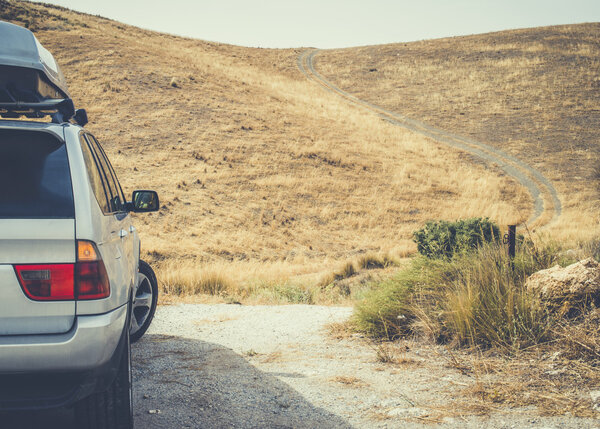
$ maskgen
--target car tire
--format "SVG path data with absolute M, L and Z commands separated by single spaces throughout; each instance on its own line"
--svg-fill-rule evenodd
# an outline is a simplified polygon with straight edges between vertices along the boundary
M 131 319 L 131 342 L 133 343 L 137 341 L 142 337 L 149 327 L 153 319 L 157 305 L 158 293 L 158 284 L 156 276 L 150 265 L 144 261 L 139 260 L 139 284 L 133 301 Z
M 78 429 L 133 429 L 133 412 L 131 366 L 131 359 L 130 336 L 127 329 L 125 333 L 126 338 L 116 377 L 107 390 L 103 392 L 95 393 L 80 401 L 75 406 L 75 416 Z

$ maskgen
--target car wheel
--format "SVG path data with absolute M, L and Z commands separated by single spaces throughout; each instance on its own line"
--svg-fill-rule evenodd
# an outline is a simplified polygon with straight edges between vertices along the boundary
M 136 342 L 142 337 L 152 322 L 156 308 L 158 296 L 158 285 L 155 273 L 148 263 L 144 261 L 140 260 L 139 265 L 138 287 L 132 304 L 131 327 L 130 333 L 131 335 L 131 342 Z
M 126 335 L 125 346 L 121 357 L 117 374 L 113 382 L 105 392 L 95 393 L 80 401 L 75 406 L 75 416 L 77 424 L 77 428 L 84 429 L 133 429 L 133 411 L 131 365 L 131 359 L 130 336 L 126 330 L 125 335 Z

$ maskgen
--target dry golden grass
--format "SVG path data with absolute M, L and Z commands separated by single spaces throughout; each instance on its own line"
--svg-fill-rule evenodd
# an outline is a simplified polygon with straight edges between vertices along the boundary
M 362 380 L 356 377 L 352 376 L 334 376 L 329 379 L 330 382 L 338 383 L 349 387 L 356 388 L 364 388 L 368 386 L 368 384 Z
M 600 126 L 600 80 L 597 71 L 600 66 L 600 23 L 537 28 L 401 44 L 382 45 L 320 52 L 316 59 L 316 69 L 337 85 L 362 99 L 444 129 L 494 145 L 524 160 L 550 179 L 559 192 L 563 203 L 563 216 L 547 231 L 566 241 L 576 241 L 599 232 L 598 190 L 600 177 L 597 171 L 600 149 L 597 137 Z
M 137 217 L 145 257 L 156 267 L 164 290 L 171 293 L 207 292 L 269 302 L 289 298 L 298 302 L 341 302 L 317 287 L 323 277 L 366 254 L 387 254 L 392 259 L 402 258 L 416 250 L 410 235 L 428 219 L 488 216 L 501 224 L 520 223 L 529 217 L 531 201 L 524 189 L 495 169 L 478 164 L 460 153 L 392 125 L 330 94 L 298 73 L 296 59 L 301 50 L 252 49 L 176 37 L 143 30 L 112 21 L 40 4 L 0 0 L 0 18 L 31 27 L 44 45 L 53 52 L 66 75 L 77 106 L 87 108 L 91 123 L 86 127 L 100 139 L 113 162 L 126 192 L 139 188 L 155 188 L 161 196 L 161 212 Z M 590 226 L 587 215 L 591 203 L 570 199 L 564 220 Z M 325 53 L 316 65 L 328 74 L 335 70 L 337 60 L 324 70 Z M 413 84 L 423 97 L 430 97 L 422 85 Z M 363 51 L 355 49 L 355 61 L 360 62 Z M 389 100 L 393 103 L 398 93 L 392 91 Z M 383 95 L 375 102 L 386 105 Z M 279 292 L 268 292 L 270 287 L 279 287 Z M 426 67 L 417 75 L 425 76 Z
M 342 340 L 347 339 L 352 337 L 355 333 L 351 324 L 347 321 L 343 322 L 335 322 L 331 323 L 326 326 L 326 331 L 329 337 L 338 340 Z
M 474 359 L 472 353 L 462 356 L 465 366 L 469 368 L 476 381 L 463 389 L 467 402 L 461 406 L 467 410 L 485 413 L 507 406 L 514 407 L 535 406 L 541 415 L 555 416 L 569 414 L 574 416 L 599 418 L 600 413 L 591 399 L 590 391 L 595 391 L 600 381 L 600 371 L 598 367 L 598 359 L 588 361 L 567 356 L 570 347 L 558 344 L 547 344 L 530 349 L 509 359 L 491 355 L 482 355 Z

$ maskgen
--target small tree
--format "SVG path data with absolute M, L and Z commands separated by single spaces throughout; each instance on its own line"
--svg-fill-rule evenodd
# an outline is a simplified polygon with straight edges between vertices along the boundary
M 441 220 L 439 221 L 431 221 L 427 222 L 424 228 L 414 232 L 414 240 L 417 244 L 419 253 L 430 258 L 452 258 L 454 254 L 468 252 L 477 249 L 483 242 L 491 242 L 498 239 L 500 234 L 498 226 L 487 218 L 472 218 L 453 222 Z

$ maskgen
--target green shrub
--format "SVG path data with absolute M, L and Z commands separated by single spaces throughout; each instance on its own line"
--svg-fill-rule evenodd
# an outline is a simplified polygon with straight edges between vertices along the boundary
M 422 256 L 414 259 L 410 267 L 402 271 L 394 278 L 376 285 L 363 299 L 355 305 L 354 324 L 357 330 L 376 338 L 393 339 L 417 332 L 425 332 L 439 342 L 451 342 L 458 345 L 493 347 L 511 351 L 548 340 L 556 317 L 549 308 L 528 293 L 524 286 L 525 280 L 530 274 L 560 262 L 560 249 L 555 245 L 535 245 L 525 242 L 519 243 L 514 261 L 508 258 L 505 246 L 496 241 L 482 244 L 471 252 L 456 253 L 453 258 L 430 259 Z
M 483 243 L 489 243 L 499 239 L 500 235 L 499 228 L 495 223 L 486 218 L 471 218 L 473 219 L 459 220 L 454 222 L 444 221 L 431 221 L 427 222 L 424 228 L 414 232 L 414 240 L 418 247 L 418 252 L 429 258 L 451 258 L 456 254 L 468 252 L 475 250 Z
M 419 256 L 413 260 L 411 266 L 401 271 L 394 277 L 378 284 L 366 293 L 361 301 L 356 302 L 353 319 L 354 325 L 357 330 L 374 338 L 394 339 L 412 332 L 412 323 L 415 319 L 419 296 L 444 281 L 449 281 L 453 278 L 454 270 L 449 262 L 442 260 L 429 260 Z

